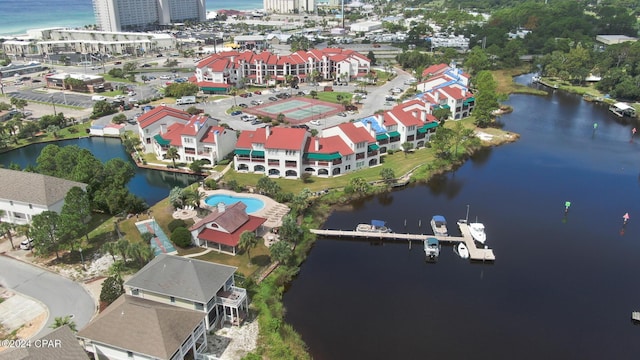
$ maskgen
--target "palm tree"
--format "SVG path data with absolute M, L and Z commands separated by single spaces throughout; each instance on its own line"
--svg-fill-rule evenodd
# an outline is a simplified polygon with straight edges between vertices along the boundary
M 116 251 L 121 255 L 124 262 L 126 263 L 127 259 L 128 251 L 128 249 L 130 245 L 129 241 L 123 238 L 114 243 L 114 251 Z
M 204 198 L 206 194 L 202 192 L 196 190 L 192 192 L 189 192 L 188 197 L 190 203 L 195 206 L 199 208 L 201 206 L 199 206 L 201 202 Z
M 115 243 L 113 242 L 105 242 L 102 246 L 101 248 L 104 253 L 108 253 L 111 255 L 114 262 L 116 261 L 115 255 L 117 251 L 116 252 Z
M 231 86 L 228 91 L 229 94 L 233 96 L 234 104 L 234 106 L 237 106 L 236 97 L 237 93 L 238 95 L 238 90 L 235 86 Z
M 13 242 L 13 238 L 11 232 L 14 228 L 13 224 L 6 222 L 0 222 L 0 234 L 7 236 L 10 242 L 12 249 L 15 250 L 15 246 Z M 0 217 L 5 214 L 3 210 L 1 215 L 0 213 Z
M 177 148 L 175 147 L 170 147 L 167 151 L 165 156 L 167 157 L 165 158 L 171 159 L 173 163 L 173 167 L 175 168 L 176 167 L 176 163 L 175 160 L 180 158 L 180 155 Z
M 70 315 L 66 315 L 68 316 L 60 317 L 55 317 L 54 322 L 54 323 L 50 325 L 50 328 L 55 329 L 66 325 L 67 326 L 75 333 L 77 331 L 75 322 L 70 319 L 72 319 Z
M 241 251 L 246 251 L 248 255 L 249 260 L 251 259 L 250 252 L 250 248 L 256 247 L 258 243 L 258 239 L 254 232 L 249 231 L 245 231 L 240 235 L 240 240 L 238 246 L 239 247 Z

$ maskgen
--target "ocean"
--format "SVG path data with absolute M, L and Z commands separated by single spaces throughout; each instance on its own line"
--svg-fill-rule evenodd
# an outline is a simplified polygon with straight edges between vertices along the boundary
M 62 26 L 69 27 L 81 27 L 87 25 L 95 24 L 92 0 L 26 0 L 22 1 L 10 0 L 0 0 L 0 16 L 2 20 L 0 24 L 0 34 L 7 35 L 25 34 L 27 30 L 32 29 Z M 213 11 L 223 9 L 248 10 L 263 8 L 263 0 L 219 0 L 207 2 L 207 11 Z

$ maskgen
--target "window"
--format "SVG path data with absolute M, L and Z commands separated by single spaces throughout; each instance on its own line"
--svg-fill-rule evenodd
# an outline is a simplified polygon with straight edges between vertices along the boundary
M 132 289 L 132 295 L 137 296 L 139 295 L 139 289 Z
M 29 208 L 32 209 L 33 209 L 33 205 L 31 204 L 29 204 Z
M 173 303 L 175 303 L 175 297 L 171 296 L 170 298 L 170 302 Z
M 127 354 L 128 358 L 133 358 L 133 352 L 129 351 L 127 351 Z
M 10 201 L 10 205 L 13 206 L 14 205 L 13 201 Z
M 194 306 L 195 310 L 204 310 L 204 304 L 200 303 L 196 303 L 198 302 L 194 303 Z

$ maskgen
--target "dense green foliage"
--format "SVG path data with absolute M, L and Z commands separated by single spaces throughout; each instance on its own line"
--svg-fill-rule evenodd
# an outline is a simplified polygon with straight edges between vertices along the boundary
M 196 95 L 199 90 L 198 86 L 192 83 L 188 82 L 182 83 L 172 83 L 165 88 L 165 95 L 171 97 L 179 98 L 185 96 L 191 96 Z
M 135 170 L 131 164 L 119 158 L 113 158 L 103 164 L 88 150 L 75 146 L 68 146 L 60 147 L 54 144 L 45 146 L 36 161 L 36 169 L 38 173 L 80 182 L 87 184 L 87 193 L 91 202 L 92 209 L 112 214 L 117 214 L 123 212 L 129 212 L 136 213 L 142 211 L 147 207 L 143 200 L 133 195 L 127 190 L 126 185 L 135 175 Z
M 171 234 L 171 241 L 176 245 L 183 248 L 189 247 L 191 244 L 191 234 L 187 228 L 183 227 L 177 227 Z
M 187 226 L 186 222 L 184 220 L 180 219 L 173 219 L 167 226 L 167 227 L 170 232 L 174 232 L 175 230 L 176 229 L 180 227 L 186 228 Z
M 106 304 L 110 304 L 123 294 L 124 294 L 123 280 L 120 276 L 116 275 L 112 275 L 104 280 L 101 290 L 100 297 L 100 301 Z

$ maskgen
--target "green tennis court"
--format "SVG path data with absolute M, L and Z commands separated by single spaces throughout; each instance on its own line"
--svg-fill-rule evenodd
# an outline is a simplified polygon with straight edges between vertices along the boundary
M 332 111 L 336 109 L 333 107 L 322 105 L 316 105 L 318 104 L 303 108 L 288 112 L 286 114 L 287 117 L 299 120 L 309 117 L 314 116 L 319 116 Z
M 289 100 L 289 101 L 272 104 L 261 108 L 261 110 L 269 113 L 276 114 L 288 112 L 290 110 L 307 106 L 310 104 L 305 101 L 295 100 Z
M 322 117 L 326 117 L 334 115 L 343 110 L 343 106 L 340 105 L 302 97 L 284 100 L 274 103 L 266 104 L 243 110 L 254 115 L 268 117 L 275 119 L 280 114 L 284 114 L 286 121 L 296 124 L 301 123 Z

